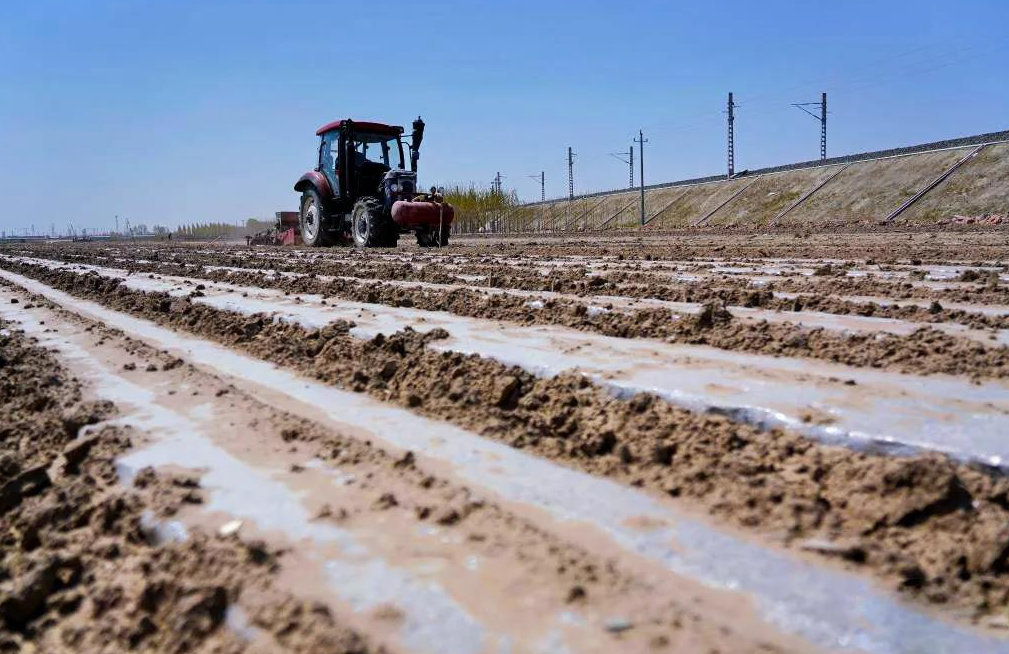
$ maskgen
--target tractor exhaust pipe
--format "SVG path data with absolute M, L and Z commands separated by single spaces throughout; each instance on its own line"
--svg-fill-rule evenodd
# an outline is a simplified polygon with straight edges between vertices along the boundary
M 418 118 L 412 123 L 413 131 L 411 138 L 411 170 L 417 173 L 417 166 L 419 158 L 419 150 L 423 139 L 425 124 L 419 115 Z

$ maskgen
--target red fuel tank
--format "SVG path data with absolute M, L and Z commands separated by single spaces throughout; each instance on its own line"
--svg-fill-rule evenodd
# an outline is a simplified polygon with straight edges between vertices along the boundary
M 451 224 L 454 217 L 454 210 L 452 206 L 446 203 L 419 201 L 401 201 L 394 202 L 391 209 L 391 214 L 394 221 L 402 227 L 408 227 L 427 226 L 432 227 L 440 225 L 447 227 Z

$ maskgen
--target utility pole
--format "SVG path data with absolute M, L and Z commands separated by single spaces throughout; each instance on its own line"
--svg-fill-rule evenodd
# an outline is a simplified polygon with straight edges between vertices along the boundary
M 729 91 L 727 107 L 728 125 L 728 148 L 727 152 L 728 168 L 727 178 L 731 178 L 734 174 L 735 162 L 734 133 L 734 109 L 736 105 L 733 99 L 733 93 Z
M 571 206 L 574 196 L 573 162 L 575 155 L 571 147 L 569 145 L 567 158 L 568 170 L 568 182 L 569 200 L 565 207 L 565 219 L 564 228 L 566 229 L 570 226 L 571 214 Z
M 575 155 L 570 145 L 568 148 L 568 177 L 569 201 L 574 199 L 573 165 L 573 160 Z
M 502 176 L 500 172 L 497 172 L 492 182 L 492 192 L 501 198 L 503 194 Z M 497 232 L 502 230 L 504 226 L 501 219 L 501 210 L 499 205 L 498 208 L 498 215 L 495 221 L 495 227 L 494 231 Z
M 645 187 L 644 164 L 644 144 L 648 142 L 647 139 L 644 139 L 642 130 L 639 130 L 639 137 L 634 142 L 639 143 L 640 181 L 640 222 L 643 227 L 646 221 L 645 206 Z
M 119 220 L 118 215 L 115 215 L 116 232 L 118 236 L 119 230 Z
M 541 188 L 541 193 L 540 202 L 545 201 L 545 172 L 541 170 L 541 173 L 532 175 L 528 175 L 529 178 L 539 183 Z
M 545 171 L 541 171 L 538 175 L 528 175 L 529 178 L 539 182 L 541 188 L 540 201 L 541 202 L 545 201 Z M 537 207 L 536 212 L 536 231 L 539 232 L 542 228 L 542 207 Z
M 827 117 L 827 93 L 823 91 L 821 99 L 821 160 L 826 160 L 826 139 Z
M 634 189 L 634 149 L 632 145 L 627 152 L 622 152 L 610 153 L 610 155 L 629 166 L 629 189 Z
M 545 171 L 541 171 L 540 175 L 541 197 L 541 202 L 545 202 Z M 542 231 L 542 220 L 543 210 L 541 206 L 538 210 L 537 225 L 537 232 Z
M 794 103 L 792 105 L 819 121 L 821 125 L 820 146 L 820 156 L 821 160 L 827 159 L 826 152 L 827 128 L 827 94 L 823 91 L 820 102 Z M 817 107 L 817 105 L 820 109 L 819 116 L 805 107 Z
M 634 147 L 630 146 L 628 151 L 629 159 L 628 163 L 629 165 L 629 188 L 632 189 L 634 185 Z

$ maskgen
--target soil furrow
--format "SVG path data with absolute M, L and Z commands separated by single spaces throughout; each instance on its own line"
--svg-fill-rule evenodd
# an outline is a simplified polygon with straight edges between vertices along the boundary
M 856 367 L 875 368 L 917 374 L 938 373 L 969 376 L 976 379 L 1009 377 L 1009 346 L 986 346 L 979 341 L 924 328 L 907 335 L 876 332 L 843 332 L 784 323 L 735 319 L 723 299 L 709 300 L 701 313 L 673 320 L 669 310 L 653 308 L 624 312 L 594 310 L 579 302 L 552 299 L 544 301 L 540 310 L 533 310 L 528 298 L 486 294 L 464 289 L 441 291 L 422 288 L 405 288 L 381 283 L 367 284 L 345 279 L 320 280 L 315 276 L 293 278 L 266 274 L 213 270 L 201 274 L 207 280 L 275 288 L 294 293 L 312 293 L 360 302 L 447 312 L 462 316 L 514 322 L 529 325 L 558 325 L 611 336 L 627 338 L 656 338 L 675 343 L 711 346 L 726 350 L 780 356 L 812 358 Z M 751 291 L 738 302 L 745 307 L 760 306 L 762 291 Z M 7 262 L 9 269 L 21 271 L 31 264 Z M 144 264 L 143 269 L 169 272 L 154 264 Z M 802 301 L 790 300 L 793 309 Z
M 808 645 L 755 623 L 741 629 L 738 619 L 751 612 L 745 599 L 707 590 L 684 578 L 659 576 L 624 557 L 600 556 L 566 540 L 435 472 L 411 453 L 386 452 L 361 439 L 256 402 L 237 389 L 205 375 L 114 331 L 91 323 L 83 330 L 93 334 L 91 348 L 121 365 L 123 378 L 150 389 L 172 389 L 156 401 L 161 406 L 179 390 L 177 405 L 220 425 L 239 420 L 234 436 L 219 428 L 212 440 L 253 462 L 259 449 L 274 468 L 290 466 L 289 472 L 275 472 L 255 484 L 266 487 L 284 479 L 307 503 L 315 530 L 338 529 L 358 535 L 368 547 L 378 546 L 389 560 L 424 571 L 426 587 L 440 584 L 480 620 L 485 636 L 443 614 L 433 626 L 414 621 L 407 588 L 358 617 L 359 609 L 346 615 L 328 599 L 325 584 L 310 581 L 313 557 L 333 555 L 296 537 L 302 528 L 290 522 L 295 509 L 254 487 L 247 487 L 230 471 L 227 487 L 221 487 L 216 461 L 200 454 L 207 447 L 187 436 L 184 454 L 165 470 L 184 483 L 185 498 L 174 505 L 144 497 L 140 505 L 177 533 L 179 524 L 187 525 L 186 539 L 202 538 L 202 530 L 237 516 L 245 519 L 240 540 L 247 546 L 276 552 L 271 570 L 277 586 L 292 586 L 316 599 L 314 611 L 346 620 L 384 646 L 398 630 L 405 634 L 393 650 L 469 652 L 465 633 L 494 643 L 494 629 L 522 627 L 506 637 L 519 652 L 533 650 L 538 639 L 548 639 L 587 651 L 651 651 L 657 643 L 684 649 L 715 647 L 744 651 L 812 651 Z M 153 485 L 154 473 L 139 466 L 156 464 L 171 441 L 133 424 L 133 447 L 119 458 L 118 472 L 128 471 L 138 488 L 165 491 Z M 229 605 L 247 623 L 238 631 L 257 632 L 278 595 L 264 596 L 257 588 L 241 587 Z M 288 532 L 277 537 L 258 508 L 248 515 L 224 493 L 246 494 L 248 503 L 277 508 Z M 65 329 L 81 321 L 36 298 L 28 311 L 52 324 L 58 319 Z M 291 642 L 313 643 L 307 651 L 343 651 L 314 644 L 313 624 L 306 634 L 290 636 Z M 383 596 L 381 585 L 395 580 L 385 577 L 350 593 Z M 507 607 L 507 599 L 516 587 L 530 588 L 525 603 Z M 607 630 L 605 623 L 630 615 L 633 630 Z M 254 442 L 242 441 L 241 422 L 248 422 L 259 438 Z M 339 582 L 346 586 L 362 573 L 345 570 Z M 591 531 L 577 530 L 572 536 L 591 541 Z M 325 480 L 338 471 L 339 491 Z M 738 617 L 732 626 L 722 617 L 727 610 Z M 151 651 L 162 651 L 163 645 L 153 642 Z M 252 644 L 264 644 L 260 633 Z M 233 651 L 246 651 L 244 642 Z M 119 422 L 134 423 L 128 415 Z
M 942 451 L 955 458 L 1000 466 L 1009 456 L 1001 435 L 1007 423 L 1006 387 L 997 381 L 974 385 L 945 375 L 931 379 L 800 360 L 727 352 L 702 346 L 670 344 L 655 340 L 614 338 L 553 326 L 519 326 L 500 321 L 459 317 L 448 313 L 344 301 L 327 301 L 320 295 L 291 295 L 278 290 L 201 281 L 188 278 L 134 275 L 103 268 L 90 267 L 79 271 L 119 280 L 130 290 L 167 293 L 173 297 L 188 297 L 195 303 L 251 316 L 260 313 L 314 330 L 343 320 L 357 323 L 351 335 L 363 339 L 409 327 L 423 333 L 442 327 L 448 336 L 431 345 L 436 349 L 478 355 L 514 365 L 543 377 L 577 369 L 622 397 L 645 390 L 692 411 L 718 410 L 738 421 L 767 427 L 785 427 L 820 441 L 856 447 Z M 41 260 L 33 260 L 45 269 L 61 269 Z M 931 412 L 921 413 L 920 406 L 931 406 Z
M 947 289 L 921 287 L 902 279 L 885 280 L 845 276 L 847 268 L 817 265 L 823 272 L 814 278 L 775 276 L 756 288 L 748 278 L 731 275 L 708 276 L 697 282 L 676 280 L 644 268 L 639 271 L 608 270 L 604 264 L 594 277 L 586 278 L 587 269 L 574 272 L 557 271 L 545 276 L 536 271 L 513 266 L 477 265 L 464 268 L 470 274 L 448 269 L 435 260 L 416 270 L 406 263 L 381 265 L 324 258 L 301 262 L 270 257 L 253 262 L 232 254 L 192 255 L 183 251 L 160 264 L 170 266 L 176 261 L 199 267 L 216 264 L 261 270 L 265 267 L 285 272 L 373 279 L 411 281 L 457 285 L 468 277 L 480 277 L 479 284 L 485 288 L 565 293 L 587 297 L 613 295 L 684 302 L 702 302 L 717 300 L 727 304 L 789 312 L 805 309 L 845 315 L 858 315 L 936 323 L 951 322 L 979 329 L 1009 327 L 1009 316 L 998 316 L 961 309 L 944 308 L 942 303 L 996 303 L 1009 301 L 1009 285 L 986 284 L 987 275 L 979 275 L 977 284 L 959 284 Z M 98 256 L 79 253 L 72 255 L 56 250 L 44 254 L 55 259 L 72 262 L 126 265 L 136 271 L 155 271 L 156 266 L 136 263 L 127 259 L 115 263 Z M 871 295 L 929 299 L 936 303 L 923 306 L 896 306 L 846 300 L 836 295 L 864 296 Z M 800 298 L 775 297 L 773 290 L 802 294 Z
M 279 591 L 274 584 L 280 552 L 259 542 L 242 542 L 195 533 L 184 541 L 164 541 L 156 521 L 168 520 L 185 507 L 202 502 L 202 494 L 189 476 L 144 470 L 142 482 L 129 489 L 120 486 L 114 461 L 140 436 L 128 427 L 102 422 L 117 415 L 115 404 L 87 401 L 80 384 L 49 351 L 32 343 L 14 324 L 0 320 L 0 409 L 8 420 L 0 431 L 0 466 L 2 473 L 0 524 L 0 652 L 75 652 L 86 651 L 211 652 L 232 653 L 257 651 L 234 626 L 248 618 L 273 652 L 330 651 L 350 654 L 374 651 L 364 639 L 335 621 L 322 606 Z M 261 601 L 246 603 L 248 616 L 238 607 L 238 597 L 256 595 Z
M 766 536 L 778 533 L 784 542 L 816 549 L 808 539 L 826 537 L 833 545 L 819 549 L 825 556 L 840 556 L 849 566 L 870 571 L 909 595 L 955 611 L 968 610 L 976 617 L 1002 612 L 1007 604 L 1006 544 L 1001 528 L 1007 521 L 1007 483 L 1003 476 L 953 463 L 939 455 L 896 458 L 863 454 L 817 444 L 783 431 L 760 432 L 715 415 L 698 415 L 674 408 L 647 395 L 619 401 L 577 374 L 542 380 L 492 361 L 429 350 L 424 342 L 433 337 L 406 332 L 365 342 L 348 337 L 340 325 L 314 331 L 218 311 L 179 298 L 134 292 L 97 277 L 35 270 L 33 276 L 75 295 L 208 338 L 294 368 L 310 376 L 411 408 L 427 416 L 446 417 L 465 428 L 583 469 L 674 496 L 689 498 L 714 513 Z

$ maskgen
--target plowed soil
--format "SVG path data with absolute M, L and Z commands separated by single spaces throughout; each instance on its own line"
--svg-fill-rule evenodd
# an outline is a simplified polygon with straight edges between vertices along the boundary
M 992 308 L 1009 302 L 1009 241 L 987 232 L 825 235 L 783 234 L 745 239 L 728 230 L 701 236 L 610 239 L 473 240 L 439 251 L 322 251 L 232 247 L 70 244 L 0 249 L 0 267 L 77 297 L 277 365 L 298 374 L 464 430 L 530 454 L 641 491 L 748 539 L 820 566 L 864 578 L 915 609 L 996 634 L 1009 625 L 1009 482 L 1002 468 L 957 462 L 938 450 L 905 457 L 826 444 L 785 429 L 765 430 L 717 413 L 696 413 L 646 393 L 621 398 L 576 371 L 541 377 L 497 360 L 430 347 L 448 334 L 402 329 L 364 340 L 345 320 L 317 329 L 200 304 L 201 280 L 323 296 L 330 303 L 349 301 L 526 325 L 553 325 L 628 339 L 660 339 L 668 342 L 903 373 L 909 378 L 944 375 L 984 382 L 1009 378 L 1009 348 L 997 339 L 1009 325 L 1009 314 Z M 31 342 L 14 323 L 1 323 L 0 402 L 13 420 L 0 431 L 0 528 L 5 556 L 0 564 L 0 651 L 86 651 L 107 643 L 117 651 L 409 651 L 409 642 L 381 636 L 382 616 L 362 622 L 290 581 L 298 547 L 271 536 L 251 540 L 191 526 L 187 540 L 164 542 L 150 521 L 188 520 L 208 498 L 193 471 L 147 468 L 132 485 L 123 485 L 114 463 L 149 437 L 116 419 L 116 403 L 93 401 L 87 385 L 68 373 L 59 356 Z M 397 506 L 415 521 L 490 535 L 475 547 L 523 552 L 501 564 L 522 580 L 538 579 L 555 606 L 622 607 L 636 615 L 633 628 L 604 628 L 609 647 L 627 651 L 721 648 L 725 651 L 787 651 L 811 647 L 753 619 L 732 630 L 716 618 L 722 598 L 705 598 L 698 610 L 634 565 L 543 530 L 509 507 L 479 499 L 447 477 L 303 417 L 242 399 L 244 409 L 269 425 L 256 439 L 283 443 L 374 480 L 342 511 L 376 517 Z M 136 291 L 104 275 L 19 261 L 23 256 L 192 280 L 186 295 Z M 881 318 L 927 324 L 905 335 L 805 327 L 801 312 Z M 182 361 L 94 324 L 101 346 L 127 342 L 139 366 L 182 376 Z M 607 297 L 701 304 L 699 313 L 619 306 Z M 794 323 L 743 320 L 738 307 L 797 313 Z M 1 281 L 22 303 L 78 320 L 59 307 Z M 990 343 L 928 327 L 957 325 L 991 334 Z M 722 273 L 711 267 L 778 268 L 767 282 L 759 273 Z M 893 306 L 851 298 L 923 299 L 925 306 Z M 235 606 L 257 636 L 234 626 Z M 956 268 L 951 276 L 930 280 L 939 267 Z
M 161 652 L 242 652 L 248 648 L 239 633 L 224 628 L 227 613 L 239 595 L 258 595 L 265 600 L 254 614 L 257 627 L 270 633 L 277 652 L 327 651 L 348 653 L 373 651 L 361 637 L 335 623 L 325 607 L 278 591 L 272 585 L 278 552 L 264 543 L 215 538 L 198 533 L 185 542 L 162 542 L 145 515 L 167 520 L 183 507 L 204 501 L 196 477 L 145 470 L 131 490 L 120 486 L 114 458 L 132 446 L 132 430 L 105 422 L 117 414 L 112 402 L 84 402 L 80 383 L 68 374 L 52 353 L 34 344 L 11 323 L 0 322 L 0 408 L 9 419 L 0 432 L 2 483 L 0 490 L 0 652 L 154 651 Z M 156 362 L 157 353 L 145 353 Z
M 943 308 L 937 299 L 930 307 L 902 307 L 845 301 L 825 294 L 807 294 L 786 298 L 776 297 L 777 282 L 759 289 L 735 287 L 735 280 L 672 285 L 627 283 L 628 273 L 617 273 L 614 281 L 597 276 L 586 279 L 584 267 L 563 272 L 563 280 L 535 277 L 530 284 L 506 275 L 487 274 L 497 288 L 571 293 L 585 296 L 586 301 L 545 298 L 542 310 L 531 310 L 529 297 L 487 293 L 465 288 L 443 290 L 383 284 L 384 279 L 429 282 L 433 279 L 459 281 L 458 277 L 425 267 L 419 276 L 403 270 L 385 276 L 387 269 L 379 267 L 374 280 L 357 271 L 354 278 L 346 278 L 350 264 L 298 263 L 279 266 L 274 262 L 254 262 L 265 267 L 246 272 L 213 268 L 217 266 L 236 266 L 234 257 L 207 257 L 203 266 L 212 266 L 210 270 L 155 263 L 127 264 L 126 270 L 186 276 L 241 285 L 281 289 L 290 294 L 311 293 L 353 301 L 404 307 L 527 324 L 553 324 L 625 338 L 650 338 L 777 356 L 806 357 L 860 367 L 880 368 L 920 374 L 941 373 L 996 378 L 1009 378 L 1009 348 L 953 336 L 930 328 L 928 324 L 956 323 L 980 330 L 1009 329 L 1009 317 Z M 911 334 L 863 333 L 799 328 L 803 311 L 904 320 L 923 324 Z M 704 312 L 671 321 L 669 310 L 649 308 L 615 312 L 605 298 L 593 302 L 606 311 L 592 312 L 593 297 L 614 295 L 706 304 Z M 776 323 L 733 320 L 732 306 L 767 309 L 795 316 L 795 323 Z M 76 263 L 108 264 L 107 258 L 86 255 L 61 258 Z M 868 286 L 842 285 L 839 290 L 854 295 L 870 294 Z M 984 302 L 990 294 L 972 295 L 965 289 L 961 294 L 976 302 Z M 263 270 L 291 272 L 294 277 L 272 274 Z M 32 268 L 14 263 L 10 269 L 24 271 Z M 781 290 L 792 291 L 793 285 L 781 283 Z M 985 285 L 1000 288 L 998 283 L 991 284 L 986 276 Z

